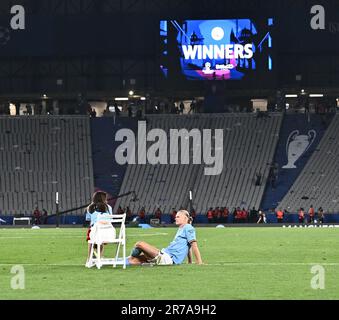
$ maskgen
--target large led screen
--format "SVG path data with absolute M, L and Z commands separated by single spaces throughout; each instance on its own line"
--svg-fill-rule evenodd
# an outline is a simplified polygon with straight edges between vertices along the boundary
M 273 43 L 272 38 L 273 18 L 262 21 L 251 19 L 203 20 L 163 20 L 160 22 L 161 54 L 161 70 L 166 78 L 183 78 L 189 80 L 242 80 L 248 78 L 253 78 L 256 74 L 269 73 L 273 71 Z

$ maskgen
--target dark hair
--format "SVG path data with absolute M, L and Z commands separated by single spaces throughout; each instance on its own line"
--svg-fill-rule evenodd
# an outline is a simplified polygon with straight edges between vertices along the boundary
M 91 214 L 96 211 L 99 212 L 104 213 L 109 211 L 108 206 L 107 204 L 103 203 L 99 203 L 95 204 L 91 204 L 88 208 L 88 212 Z
M 101 202 L 106 203 L 107 201 L 107 194 L 105 192 L 101 191 L 98 191 L 94 193 L 92 197 L 92 203 L 99 203 Z
M 94 193 L 92 197 L 92 203 L 88 206 L 87 211 L 91 214 L 96 211 L 101 212 L 106 212 L 108 211 L 107 200 L 107 195 L 105 192 L 101 191 L 98 191 Z
M 103 203 L 98 203 L 96 206 L 96 211 L 99 212 L 104 213 L 109 211 L 108 208 L 107 204 Z

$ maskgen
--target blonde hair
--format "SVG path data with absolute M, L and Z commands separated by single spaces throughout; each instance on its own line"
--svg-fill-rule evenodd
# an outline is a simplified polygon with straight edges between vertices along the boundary
M 176 213 L 179 214 L 184 214 L 188 219 L 188 223 L 191 224 L 193 220 L 193 218 L 192 218 L 187 210 L 180 210 Z

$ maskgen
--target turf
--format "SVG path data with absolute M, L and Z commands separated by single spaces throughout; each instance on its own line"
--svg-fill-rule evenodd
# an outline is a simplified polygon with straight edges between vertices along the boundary
M 202 256 L 205 264 L 200 266 L 185 264 L 178 266 L 129 267 L 125 270 L 106 266 L 99 270 L 93 268 L 88 270 L 84 267 L 87 251 L 87 245 L 85 241 L 86 229 L 0 229 L 0 299 L 123 299 L 157 300 L 162 299 L 179 300 L 183 299 L 216 300 L 245 299 L 282 299 L 286 300 L 303 299 L 339 299 L 339 229 L 313 228 L 315 229 L 287 228 L 197 228 L 197 235 Z M 176 228 L 160 228 L 148 229 L 128 228 L 127 233 L 127 253 L 131 250 L 133 243 L 143 239 L 159 248 L 166 246 L 175 234 Z M 314 265 L 321 265 L 325 270 L 325 288 L 317 290 L 311 288 L 312 277 L 318 276 L 310 271 Z M 16 275 L 11 273 L 13 265 L 22 265 L 25 272 L 25 289 L 11 289 L 11 283 Z M 107 247 L 105 255 L 109 255 L 112 249 Z

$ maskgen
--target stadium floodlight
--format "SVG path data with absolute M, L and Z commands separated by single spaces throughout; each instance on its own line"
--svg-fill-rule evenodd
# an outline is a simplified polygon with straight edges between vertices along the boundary
M 130 90 L 129 93 L 130 96 L 133 96 L 134 95 L 134 91 L 132 90 Z

